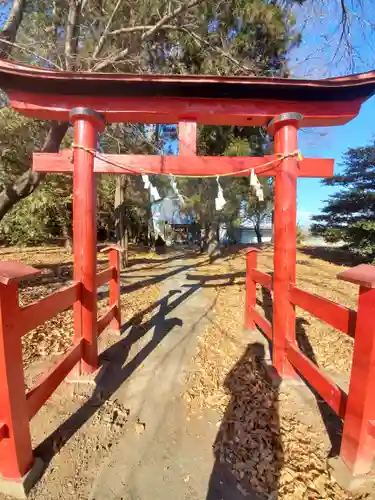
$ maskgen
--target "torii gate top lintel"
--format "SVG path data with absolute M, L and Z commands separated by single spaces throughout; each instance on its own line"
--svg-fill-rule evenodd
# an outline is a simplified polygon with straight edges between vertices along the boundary
M 361 104 L 375 92 L 375 72 L 321 80 L 245 77 L 168 75 L 139 75 L 57 71 L 22 65 L 7 61 L 0 61 L 0 87 L 7 92 L 12 106 L 17 110 L 31 117 L 42 119 L 68 121 L 70 109 L 80 106 L 94 109 L 105 117 L 106 122 L 177 123 L 182 120 L 194 121 L 199 124 L 257 126 L 265 125 L 276 116 L 285 112 L 297 112 L 303 115 L 301 127 L 341 125 L 358 115 Z

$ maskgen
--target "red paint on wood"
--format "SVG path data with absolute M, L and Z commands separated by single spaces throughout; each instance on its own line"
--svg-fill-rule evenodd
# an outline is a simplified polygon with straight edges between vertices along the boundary
M 269 290 L 272 290 L 272 277 L 268 274 L 254 269 L 252 272 L 252 277 L 255 282 L 258 283 Z
M 280 163 L 279 158 L 273 155 L 267 155 L 263 157 L 221 157 L 199 156 L 194 157 L 174 156 L 139 155 L 126 155 L 106 154 L 94 159 L 94 171 L 98 173 L 127 174 L 139 174 L 143 173 L 185 175 L 195 176 L 206 175 L 221 175 L 231 173 L 235 176 L 249 176 L 251 168 L 257 169 L 267 162 L 277 159 L 278 161 L 256 173 L 262 177 L 274 177 Z M 72 150 L 63 150 L 58 153 L 33 153 L 33 170 L 40 172 L 73 173 Z M 297 177 L 332 177 L 334 169 L 334 160 L 326 159 L 305 158 L 298 163 Z M 241 172 L 247 168 L 248 172 Z
M 78 295 L 78 291 L 81 285 L 80 283 L 75 283 L 52 294 L 42 299 L 20 309 L 18 320 L 20 334 L 24 335 L 38 326 L 51 319 L 59 313 L 71 307 L 76 302 Z
M 256 304 L 256 283 L 253 277 L 253 272 L 256 267 L 257 255 L 258 249 L 249 249 L 247 253 L 246 260 L 246 288 L 245 311 L 245 327 L 249 329 L 249 330 L 253 330 L 255 327 L 254 321 L 252 313 L 254 308 Z
M 374 312 L 375 306 L 375 288 L 360 287 L 359 294 L 352 366 L 349 389 L 347 408 L 345 417 L 340 456 L 354 475 L 367 473 L 371 468 L 375 450 L 375 442 L 369 431 L 369 421 L 375 421 L 375 316 Z
M 197 126 L 196 122 L 179 122 L 178 133 L 178 143 L 179 155 L 184 156 L 195 156 L 197 151 Z
M 271 323 L 262 316 L 261 315 L 253 306 L 251 309 L 251 313 L 253 320 L 262 330 L 267 337 L 268 339 L 272 341 L 272 327 Z
M 97 273 L 96 278 L 96 284 L 98 288 L 111 280 L 114 272 L 115 271 L 113 267 L 111 267 L 103 270 Z
M 94 372 L 98 365 L 97 326 L 96 262 L 97 235 L 96 230 L 96 181 L 94 171 L 94 156 L 89 152 L 78 147 L 74 151 L 73 192 L 73 236 L 74 258 L 74 280 L 82 283 L 80 297 L 74 308 L 75 343 L 79 343 L 83 339 L 81 368 L 85 372 Z M 89 114 L 79 114 L 71 118 L 74 124 L 74 143 L 90 150 L 97 148 L 97 134 L 99 127 L 98 119 L 93 117 Z
M 120 290 L 120 257 L 119 252 L 115 249 L 111 249 L 109 252 L 109 262 L 113 270 L 112 278 L 109 283 L 109 301 L 110 307 L 115 306 L 115 312 L 114 317 L 111 323 L 112 329 L 120 331 L 121 325 L 121 313 Z
M 330 377 L 322 373 L 319 368 L 292 343 L 288 342 L 287 353 L 288 359 L 293 366 L 311 385 L 322 397 L 338 416 L 345 418 L 346 410 L 347 395 L 342 390 Z
M 369 420 L 369 433 L 372 437 L 373 438 L 375 439 L 375 420 L 371 420 L 370 422 Z
M 290 289 L 290 299 L 293 304 L 299 307 L 344 333 L 352 337 L 355 335 L 355 328 L 357 313 L 353 310 L 344 306 L 335 303 L 327 299 L 292 286 Z
M 70 109 L 81 106 L 91 108 L 104 115 L 106 122 L 110 123 L 117 122 L 172 124 L 178 123 L 181 119 L 207 125 L 223 125 L 264 126 L 277 115 L 288 112 L 295 112 L 300 113 L 304 116 L 301 126 L 308 127 L 341 125 L 346 123 L 358 115 L 363 99 L 350 102 L 331 101 L 323 102 L 314 102 L 250 99 L 219 99 L 151 97 L 106 97 L 62 95 L 23 92 L 11 90 L 8 94 L 11 106 L 16 110 L 27 116 L 44 120 L 54 120 L 69 121 Z
M 18 332 L 17 325 L 19 321 L 18 291 L 16 282 L 8 285 L 0 284 L 0 421 L 6 424 L 8 428 L 8 437 L 0 442 L 0 473 L 5 478 L 18 479 L 24 476 L 32 466 L 33 458 L 26 398 L 22 354 L 21 338 Z
M 112 249 L 117 251 L 118 252 L 122 253 L 125 251 L 123 247 L 121 245 L 113 243 L 110 244 L 100 250 L 101 253 L 107 253 L 111 251 Z
M 274 211 L 274 266 L 273 289 L 274 294 L 273 307 L 273 363 L 280 376 L 287 373 L 291 376 L 295 374 L 287 362 L 286 349 L 287 340 L 295 344 L 295 310 L 289 299 L 289 285 L 295 283 L 296 275 L 296 209 L 298 162 L 296 157 L 289 157 L 282 161 L 275 178 Z M 278 121 L 275 134 L 275 153 L 282 154 L 294 151 L 298 148 L 297 134 L 299 124 L 298 120 L 285 120 L 285 126 L 283 121 Z
M 2 261 L 0 264 L 0 283 L 6 285 L 12 283 L 17 283 L 22 280 L 29 278 L 34 277 L 42 273 L 41 271 L 17 261 Z
M 97 333 L 99 337 L 100 335 L 111 322 L 115 317 L 117 310 L 117 305 L 115 304 L 113 305 L 112 305 L 108 311 L 101 316 L 98 320 Z
M 81 359 L 82 347 L 81 343 L 75 345 L 65 354 L 61 358 L 49 372 L 41 377 L 41 379 L 35 384 L 33 388 L 28 391 L 26 395 L 29 419 L 31 420 L 43 405 L 51 396 L 57 388 L 64 380 L 73 368 Z
M 362 264 L 352 268 L 348 269 L 340 273 L 338 273 L 337 278 L 341 280 L 347 281 L 362 286 L 369 288 L 375 288 L 375 266 L 370 265 L 366 264 Z

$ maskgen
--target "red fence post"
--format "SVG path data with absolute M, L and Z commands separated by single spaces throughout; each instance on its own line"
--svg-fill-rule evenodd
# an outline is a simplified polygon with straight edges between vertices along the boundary
M 369 472 L 375 453 L 375 440 L 370 434 L 370 421 L 375 420 L 375 267 L 370 265 L 360 265 L 339 274 L 337 278 L 360 285 L 352 367 L 340 454 L 341 459 L 346 465 L 353 476 Z
M 18 286 L 17 282 L 4 283 L 0 276 L 0 326 L 0 421 L 6 425 L 6 437 L 0 441 L 0 474 L 7 479 L 21 479 L 30 469 L 34 460 L 32 451 L 26 395 L 23 366 L 21 336 L 17 323 L 19 319 Z M 4 262 L 2 267 L 8 263 Z
M 247 250 L 246 263 L 246 288 L 245 311 L 245 327 L 250 330 L 255 329 L 255 324 L 252 315 L 252 308 L 256 306 L 256 282 L 252 278 L 252 269 L 256 269 L 257 257 L 257 253 L 259 250 L 255 248 L 250 248 Z
M 112 277 L 109 282 L 109 307 L 115 306 L 115 310 L 114 317 L 110 324 L 110 325 L 113 330 L 120 331 L 121 325 L 121 310 L 120 297 L 121 299 L 120 290 L 120 253 L 124 251 L 122 247 L 115 244 L 113 244 L 101 250 L 101 252 L 108 252 L 109 262 L 110 267 L 113 267 L 114 269 Z
M 280 161 L 276 171 L 275 179 L 274 210 L 274 267 L 273 290 L 274 294 L 273 301 L 273 364 L 280 375 L 294 375 L 294 371 L 287 360 L 286 347 L 286 340 L 295 343 L 295 309 L 289 299 L 289 284 L 295 284 L 296 276 L 296 200 L 297 190 L 298 160 L 296 156 L 290 156 Z M 298 145 L 297 141 L 298 125 L 303 116 L 296 113 L 285 113 L 276 118 L 271 122 L 269 130 L 275 137 L 275 154 L 285 155 L 296 152 Z
M 97 133 L 105 128 L 103 117 L 91 109 L 83 108 L 75 108 L 69 113 L 74 126 L 74 159 L 73 182 L 73 238 L 74 260 L 74 280 L 81 283 L 80 299 L 74 307 L 74 333 L 75 341 L 79 342 L 83 337 L 81 371 L 88 373 L 93 372 L 97 368 L 98 362 L 97 331 L 97 301 L 96 278 L 96 246 L 97 242 L 96 213 L 96 181 L 94 171 L 94 155 L 97 145 Z

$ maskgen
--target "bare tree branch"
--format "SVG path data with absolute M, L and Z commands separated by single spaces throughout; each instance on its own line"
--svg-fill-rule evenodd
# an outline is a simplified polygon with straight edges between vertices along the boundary
M 206 40 L 200 36 L 193 32 L 181 26 L 180 30 L 185 32 L 198 41 L 202 44 L 224 57 L 243 70 L 254 73 L 255 67 L 251 68 L 245 65 L 236 59 L 227 52 L 217 46 L 213 46 Z
M 8 44 L 8 45 L 16 48 L 32 56 L 53 66 L 57 69 L 59 70 L 63 70 L 63 67 L 59 66 L 53 62 L 37 54 L 23 45 L 5 40 L 1 40 L 1 43 Z M 10 57 L 10 54 L 8 54 L 8 57 Z
M 117 12 L 122 2 L 122 0 L 118 0 L 108 21 L 96 47 L 93 54 L 93 59 L 96 59 L 100 53 L 104 45 L 105 40 L 108 34 L 110 27 Z
M 149 38 L 163 26 L 176 17 L 180 14 L 190 9 L 191 8 L 197 6 L 205 0 L 191 0 L 187 3 L 182 3 L 179 7 L 169 14 L 165 16 L 161 19 L 151 28 L 142 35 L 142 41 Z
M 15 41 L 18 30 L 22 20 L 26 4 L 26 0 L 14 0 L 7 20 L 0 34 L 0 59 L 4 59 L 7 58 L 11 50 L 11 46 L 8 42 L 12 43 Z
M 138 26 L 134 26 L 121 28 L 108 33 L 108 36 L 116 36 L 121 34 L 139 32 L 143 32 L 148 31 L 154 27 L 154 25 L 143 25 Z M 174 25 L 164 25 L 159 28 L 159 32 L 161 30 L 180 30 L 181 28 L 180 26 Z
M 99 62 L 93 67 L 93 71 L 102 71 L 109 66 L 122 59 L 129 53 L 129 48 L 126 48 L 121 51 L 110 57 L 105 59 L 101 62 Z
M 165 25 L 170 21 L 182 13 L 204 2 L 206 0 L 191 0 L 187 3 L 183 3 L 177 8 L 170 13 L 166 15 L 162 18 L 155 24 L 144 32 L 141 38 L 141 41 L 144 41 L 150 38 L 161 29 Z M 103 71 L 107 67 L 113 64 L 127 56 L 129 52 L 129 48 L 126 48 L 113 55 L 94 65 L 93 71 Z
M 77 50 L 78 42 L 79 22 L 81 7 L 81 0 L 69 0 L 69 10 L 67 24 L 66 28 L 65 45 L 65 62 L 67 70 L 72 71 L 75 69 L 75 65 Z

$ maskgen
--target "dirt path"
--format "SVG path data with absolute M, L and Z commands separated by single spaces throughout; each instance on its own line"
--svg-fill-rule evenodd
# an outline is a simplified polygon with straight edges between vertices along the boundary
M 132 499 L 198 499 L 205 498 L 202 488 L 206 487 L 204 478 L 198 479 L 196 472 L 202 470 L 198 461 L 202 448 L 194 446 L 193 442 L 197 439 L 196 434 L 187 420 L 181 398 L 185 371 L 188 367 L 195 352 L 197 337 L 207 323 L 212 303 L 204 293 L 197 281 L 187 280 L 187 274 L 193 268 L 183 260 L 176 260 L 171 267 L 178 271 L 166 280 L 161 287 L 157 313 L 151 318 L 152 326 L 146 334 L 133 345 L 128 358 L 131 365 L 138 358 L 142 359 L 141 367 L 114 396 L 129 408 L 133 429 L 126 433 L 112 454 L 102 465 L 89 497 L 93 500 Z M 204 462 L 208 467 L 213 439 L 209 438 L 209 444 L 204 450 Z M 116 377 L 117 368 L 113 367 L 113 377 Z M 145 358 L 143 352 L 150 353 Z

